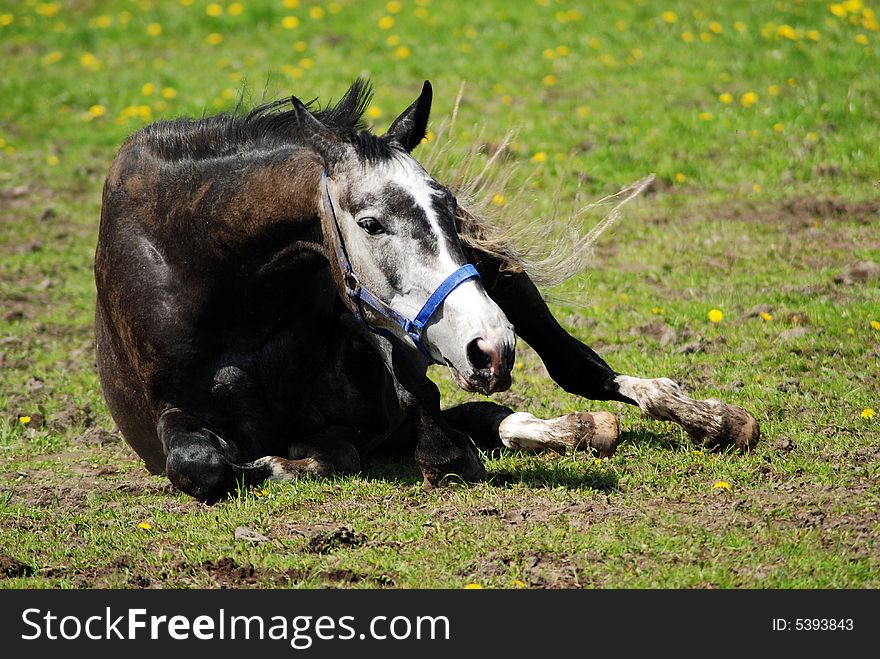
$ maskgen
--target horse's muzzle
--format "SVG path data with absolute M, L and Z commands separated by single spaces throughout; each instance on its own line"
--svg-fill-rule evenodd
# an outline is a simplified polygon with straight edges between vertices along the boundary
M 487 395 L 495 392 L 507 390 L 511 384 L 511 373 L 514 356 L 514 350 L 512 345 L 506 341 L 492 341 L 478 336 L 467 344 L 466 354 L 471 370 L 467 378 L 460 378 L 460 383 L 466 390 L 472 390 Z M 467 387 L 461 380 L 465 380 Z

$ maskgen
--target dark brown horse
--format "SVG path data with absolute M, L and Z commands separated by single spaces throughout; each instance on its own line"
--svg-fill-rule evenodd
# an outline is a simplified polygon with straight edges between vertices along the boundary
M 383 445 L 410 446 L 429 486 L 451 473 L 473 482 L 486 476 L 472 443 L 529 450 L 591 445 L 607 453 L 617 444 L 617 425 L 613 415 L 577 413 L 546 421 L 489 402 L 471 403 L 441 412 L 439 391 L 425 373 L 431 363 L 447 364 L 463 388 L 487 395 L 509 387 L 516 333 L 537 350 L 553 379 L 567 391 L 595 400 L 615 400 L 638 405 L 647 416 L 678 422 L 704 446 L 749 448 L 759 437 L 758 423 L 746 411 L 717 401 L 693 401 L 672 380 L 623 377 L 557 323 L 527 274 L 506 268 L 497 255 L 458 238 L 465 213 L 451 191 L 433 179 L 409 154 L 425 135 L 431 101 L 430 84 L 380 138 L 366 131 L 361 120 L 370 89 L 359 79 L 336 105 L 314 112 L 294 98 L 262 106 L 243 116 L 235 114 L 155 123 L 130 137 L 120 149 L 106 180 L 95 265 L 97 361 L 104 395 L 123 436 L 154 474 L 165 473 L 178 488 L 204 501 L 220 499 L 241 483 L 358 471 L 366 455 Z

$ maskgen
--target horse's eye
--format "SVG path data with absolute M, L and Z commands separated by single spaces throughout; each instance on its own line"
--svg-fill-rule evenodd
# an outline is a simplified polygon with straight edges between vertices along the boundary
M 381 223 L 376 218 L 370 217 L 366 217 L 357 221 L 357 223 L 364 231 L 370 235 L 376 235 L 386 233 L 385 229 Z

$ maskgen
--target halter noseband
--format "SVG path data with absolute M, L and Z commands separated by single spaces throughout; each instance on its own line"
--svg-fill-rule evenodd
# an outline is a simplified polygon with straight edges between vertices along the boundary
M 356 319 L 370 330 L 387 338 L 393 338 L 392 334 L 381 328 L 374 327 L 366 321 L 361 311 L 361 304 L 368 306 L 375 312 L 401 327 L 412 340 L 420 352 L 432 362 L 438 362 L 431 355 L 422 341 L 422 334 L 427 323 L 446 298 L 461 284 L 471 279 L 479 279 L 480 275 L 473 264 L 464 264 L 444 279 L 429 297 L 414 319 L 410 319 L 396 311 L 361 284 L 353 269 L 346 250 L 336 214 L 329 192 L 327 170 L 322 171 L 322 185 L 323 197 L 331 218 L 334 230 L 331 240 L 334 244 L 335 253 L 346 291 L 351 301 Z

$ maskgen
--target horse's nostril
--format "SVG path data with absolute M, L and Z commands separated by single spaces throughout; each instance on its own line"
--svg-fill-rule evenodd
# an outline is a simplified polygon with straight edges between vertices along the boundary
M 493 352 L 489 343 L 480 337 L 470 342 L 467 347 L 467 358 L 471 365 L 477 370 L 481 370 L 489 368 L 493 363 Z

